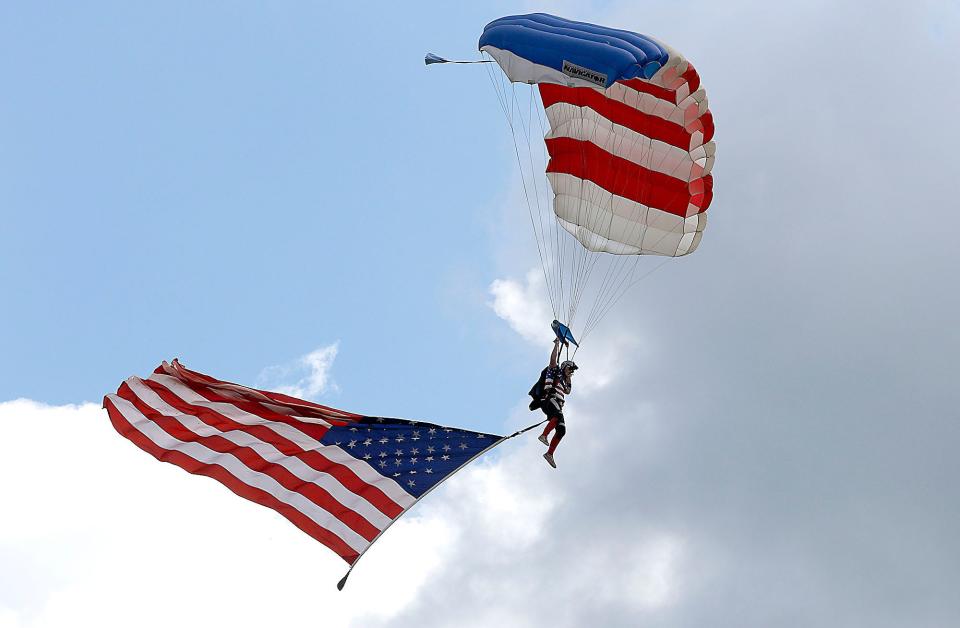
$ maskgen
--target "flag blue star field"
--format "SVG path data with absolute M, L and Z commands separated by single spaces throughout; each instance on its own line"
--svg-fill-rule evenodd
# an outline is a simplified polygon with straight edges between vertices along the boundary
M 501 436 L 400 419 L 358 415 L 281 394 L 224 382 L 188 369 L 176 361 L 161 364 L 149 378 L 130 377 L 114 393 L 104 397 L 104 405 L 116 430 L 143 450 L 186 471 L 214 478 L 239 496 L 273 509 L 353 565 L 378 536 L 427 492 L 476 457 L 505 439 Z

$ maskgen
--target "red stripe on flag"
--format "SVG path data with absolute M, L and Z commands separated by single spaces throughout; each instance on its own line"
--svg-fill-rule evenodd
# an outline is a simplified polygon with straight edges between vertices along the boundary
M 165 371 L 162 364 L 155 372 L 159 374 L 167 374 L 182 380 L 186 383 L 199 381 L 203 385 L 213 388 L 218 388 L 236 394 L 242 395 L 245 400 L 256 403 L 264 403 L 264 396 L 270 401 L 289 409 L 291 413 L 300 416 L 320 419 L 344 425 L 350 419 L 360 419 L 362 415 L 340 410 L 305 400 L 296 398 L 280 393 L 256 389 L 230 382 L 219 380 L 199 372 L 185 368 L 175 359 L 172 364 Z
M 232 455 L 242 462 L 248 469 L 268 475 L 287 490 L 301 495 L 313 502 L 316 506 L 334 516 L 359 535 L 370 541 L 381 531 L 361 515 L 343 504 L 322 487 L 298 477 L 281 465 L 273 463 L 265 459 L 253 449 L 239 445 L 221 436 L 201 436 L 188 429 L 176 419 L 165 415 L 142 400 L 124 383 L 118 391 L 118 396 L 131 402 L 142 415 L 150 420 L 172 437 L 185 442 L 194 442 L 219 453 Z
M 331 549 L 347 562 L 352 565 L 360 555 L 335 534 L 325 529 L 293 507 L 280 501 L 267 492 L 244 483 L 220 466 L 203 463 L 175 450 L 167 450 L 157 445 L 131 425 L 108 397 L 104 397 L 104 404 L 112 423 L 117 431 L 140 448 L 160 461 L 173 464 L 192 474 L 202 475 L 215 479 L 240 497 L 267 507 L 277 512 L 314 539 Z
M 228 404 L 248 413 L 267 420 L 288 425 L 297 429 L 317 440 L 321 439 L 326 432 L 328 428 L 323 425 L 302 421 L 264 406 L 259 402 L 236 398 L 219 389 L 202 385 L 196 382 L 177 378 L 177 382 L 210 402 Z
M 551 173 L 561 173 L 592 181 L 611 193 L 660 210 L 683 217 L 687 215 L 689 203 L 697 206 L 699 213 L 706 210 L 712 199 L 712 175 L 688 183 L 665 174 L 647 169 L 631 161 L 616 156 L 591 143 L 569 138 L 554 138 L 546 141 L 550 158 L 546 172 Z
M 363 498 L 388 517 L 395 518 L 403 512 L 403 508 L 397 504 L 378 488 L 366 482 L 358 476 L 348 467 L 332 461 L 318 451 L 306 451 L 268 427 L 263 425 L 248 425 L 236 422 L 208 407 L 190 404 L 159 382 L 151 380 L 141 380 L 165 402 L 182 413 L 193 416 L 220 431 L 235 430 L 245 432 L 261 441 L 272 445 L 285 455 L 297 458 L 315 470 L 329 474 L 342 484 L 347 489 Z M 294 425 L 298 430 L 302 425 Z

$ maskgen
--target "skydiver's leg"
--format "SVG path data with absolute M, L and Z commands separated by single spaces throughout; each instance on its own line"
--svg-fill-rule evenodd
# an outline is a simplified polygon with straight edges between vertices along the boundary
M 565 424 L 563 421 L 561 416 L 556 425 L 556 433 L 550 443 L 547 453 L 552 456 L 566 432 Z
M 542 434 L 542 438 L 547 438 L 550 432 L 555 429 L 558 423 L 558 419 L 555 417 L 550 417 Z
M 548 419 L 547 425 L 539 438 L 540 441 L 546 444 L 549 437 L 549 433 L 555 429 L 562 416 L 562 414 L 556 404 L 553 400 L 549 400 L 540 407 Z

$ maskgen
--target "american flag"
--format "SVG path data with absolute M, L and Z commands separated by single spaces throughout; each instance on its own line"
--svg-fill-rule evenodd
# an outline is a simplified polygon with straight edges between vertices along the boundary
M 327 546 L 352 566 L 367 549 L 398 518 L 430 490 L 480 454 L 506 439 L 500 436 L 408 420 L 354 414 L 285 395 L 222 381 L 185 368 L 177 360 L 162 363 L 149 378 L 131 377 L 103 401 L 115 430 L 157 459 L 215 479 L 240 496 L 274 510 L 315 539 Z

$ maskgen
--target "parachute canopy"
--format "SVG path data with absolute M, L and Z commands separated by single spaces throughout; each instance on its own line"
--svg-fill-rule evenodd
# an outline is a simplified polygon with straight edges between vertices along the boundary
M 513 135 L 514 147 L 554 316 L 573 328 L 580 303 L 593 303 L 579 336 L 582 341 L 629 287 L 661 266 L 638 274 L 640 255 L 656 255 L 671 258 L 685 256 L 697 249 L 706 225 L 706 212 L 713 197 L 714 123 L 698 73 L 682 54 L 662 42 L 646 35 L 536 13 L 501 18 L 486 25 L 479 40 L 479 50 L 502 69 L 502 74 L 490 69 L 490 79 Z M 530 85 L 529 100 L 525 103 L 523 85 Z M 549 190 L 540 191 L 541 181 Z
M 494 58 L 510 81 L 537 84 L 549 127 L 545 140 L 550 159 L 546 172 L 554 194 L 553 210 L 558 223 L 590 251 L 623 254 L 686 255 L 696 249 L 706 224 L 705 212 L 711 203 L 713 182 L 710 172 L 714 162 L 713 121 L 697 72 L 676 50 L 645 35 L 568 20 L 544 14 L 503 17 L 487 25 L 479 41 L 479 49 Z

